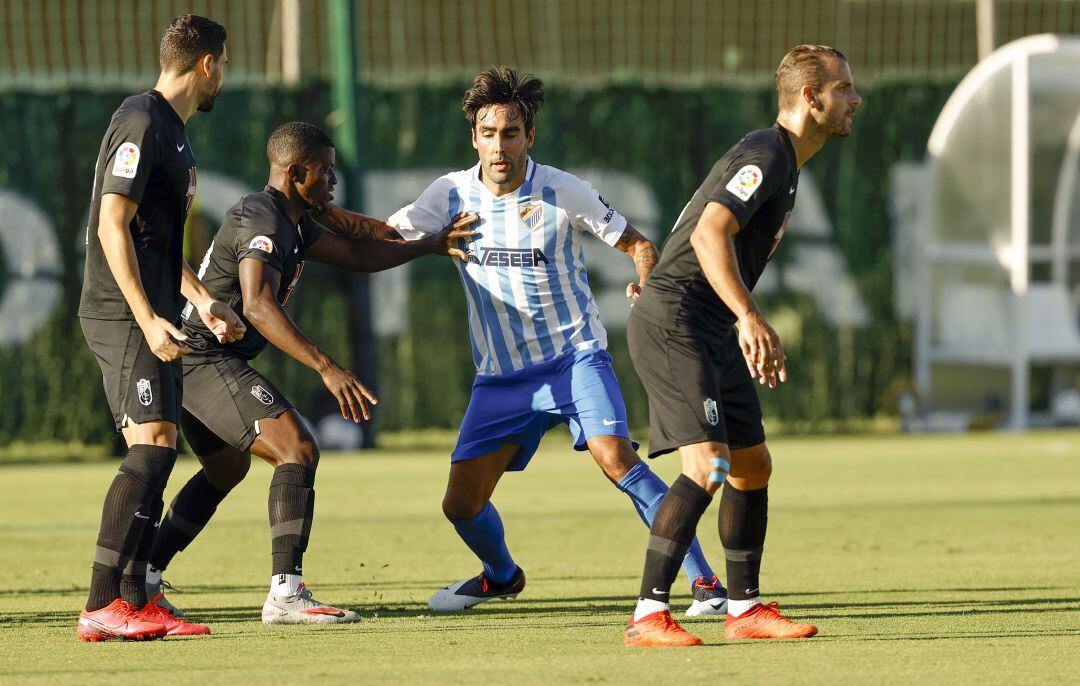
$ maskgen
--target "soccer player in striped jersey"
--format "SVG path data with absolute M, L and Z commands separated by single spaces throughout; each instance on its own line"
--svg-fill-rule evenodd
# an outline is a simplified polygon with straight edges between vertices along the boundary
M 641 518 L 649 525 L 668 487 L 638 457 L 628 432 L 626 411 L 606 347 L 607 337 L 588 283 L 582 250 L 586 232 L 629 255 L 635 263 L 639 282 L 628 285 L 627 296 L 635 300 L 657 259 L 657 250 L 585 181 L 555 168 L 535 163 L 527 154 L 535 139 L 534 119 L 544 99 L 541 80 L 500 65 L 478 75 L 464 97 L 463 107 L 480 161 L 471 168 L 446 175 L 433 182 L 416 201 L 397 212 L 387 221 L 408 241 L 439 231 L 463 211 L 477 217 L 471 228 L 477 232 L 467 244 L 468 262 L 455 262 L 468 300 L 469 328 L 477 374 L 452 461 L 442 510 L 463 540 L 482 562 L 481 574 L 437 591 L 428 602 L 433 611 L 460 611 L 496 597 L 515 597 L 525 586 L 525 576 L 508 551 L 501 518 L 489 499 L 503 473 L 526 468 L 544 433 L 560 423 L 569 425 L 577 451 L 589 450 L 607 477 L 630 497 Z M 695 541 L 683 560 L 695 596 L 688 615 L 724 614 L 727 597 Z

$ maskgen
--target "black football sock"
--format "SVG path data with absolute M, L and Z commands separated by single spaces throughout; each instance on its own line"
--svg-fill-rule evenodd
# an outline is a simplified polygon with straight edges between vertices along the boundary
M 667 603 L 670 598 L 670 590 L 691 542 L 694 538 L 698 522 L 712 500 L 711 496 L 686 475 L 680 475 L 663 499 L 655 516 L 651 528 L 642 581 L 640 597 Z
M 767 487 L 755 490 L 741 491 L 726 483 L 721 497 L 719 516 L 719 534 L 725 553 L 729 598 L 733 600 L 749 600 L 760 595 L 759 575 L 767 525 L 768 503 Z
M 154 495 L 166 480 L 176 458 L 176 451 L 169 448 L 146 445 L 132 445 L 122 463 L 105 497 L 95 553 L 91 583 L 86 609 L 92 611 L 102 608 L 121 596 L 121 575 L 131 563 L 145 526 L 151 519 L 150 507 Z M 140 599 L 124 597 L 129 603 Z
M 272 575 L 286 574 L 297 575 L 302 573 L 303 555 L 308 543 L 313 515 L 315 469 L 302 464 L 282 464 L 275 468 L 271 483 L 268 502 L 272 544 Z
M 143 607 L 149 601 L 145 588 L 147 562 L 150 550 L 153 546 L 156 532 L 163 508 L 163 491 L 159 490 L 153 495 L 153 499 L 149 508 L 150 518 L 146 523 L 132 559 L 124 569 L 121 580 L 121 597 L 139 608 Z
M 219 490 L 209 482 L 205 470 L 200 470 L 185 484 L 175 497 L 158 529 L 156 539 L 148 559 L 153 567 L 159 570 L 167 568 L 176 554 L 185 549 L 207 524 L 228 492 Z

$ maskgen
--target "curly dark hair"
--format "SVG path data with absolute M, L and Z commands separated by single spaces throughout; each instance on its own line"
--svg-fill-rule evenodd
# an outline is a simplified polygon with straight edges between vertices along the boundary
M 272 163 L 281 167 L 286 167 L 291 164 L 303 162 L 312 158 L 323 147 L 335 147 L 332 139 L 320 127 L 304 122 L 289 122 L 277 128 L 271 135 L 267 144 L 267 156 Z
M 492 105 L 513 105 L 523 119 L 525 132 L 533 129 L 537 114 L 544 101 L 543 82 L 532 74 L 523 73 L 519 74 L 517 70 L 505 65 L 497 65 L 489 68 L 475 77 L 472 86 L 464 94 L 462 105 L 470 130 L 475 128 L 477 116 L 480 110 Z
M 220 24 L 208 18 L 192 14 L 187 14 L 175 18 L 167 27 L 162 37 L 159 52 L 159 63 L 162 70 L 182 74 L 192 70 L 204 55 L 211 54 L 216 60 L 222 55 L 227 37 L 226 29 Z

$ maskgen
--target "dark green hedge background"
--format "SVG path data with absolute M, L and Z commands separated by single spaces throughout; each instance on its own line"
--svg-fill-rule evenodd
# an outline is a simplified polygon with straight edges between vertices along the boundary
M 761 393 L 767 414 L 811 431 L 824 420 L 867 418 L 886 410 L 891 387 L 910 376 L 911 332 L 894 317 L 888 200 L 889 169 L 897 160 L 922 159 L 931 127 L 954 84 L 894 84 L 863 88 L 865 102 L 849 139 L 832 143 L 808 164 L 821 188 L 837 242 L 872 317 L 868 328 L 840 332 L 827 326 L 814 304 L 804 296 L 782 292 L 762 299 L 767 312 L 780 310 L 797 321 L 802 333 L 788 351 L 792 379 L 781 391 Z M 0 445 L 16 439 L 106 441 L 113 435 L 97 368 L 82 339 L 76 315 L 82 270 L 81 244 L 96 152 L 110 115 L 126 94 L 69 92 L 50 94 L 7 92 L 0 95 L 0 183 L 38 204 L 55 224 L 62 252 L 64 298 L 53 319 L 25 345 L 0 350 Z M 772 124 L 774 95 L 766 89 L 655 90 L 614 88 L 585 92 L 549 88 L 532 157 L 558 167 L 597 166 L 633 173 L 652 187 L 661 205 L 661 228 L 669 226 L 716 159 L 746 131 Z M 409 321 L 422 323 L 401 336 L 379 342 L 378 423 L 384 429 L 455 427 L 466 405 L 473 372 L 465 329 L 465 305 L 459 282 L 447 261 L 428 257 L 413 266 Z M 370 170 L 438 166 L 462 168 L 476 162 L 459 106 L 462 87 L 365 92 L 362 119 L 363 164 Z M 272 128 L 294 118 L 323 124 L 330 109 L 328 87 L 321 83 L 301 90 L 225 90 L 212 113 L 192 118 L 188 133 L 200 164 L 260 187 L 266 178 L 265 141 Z M 288 309 L 308 333 L 335 357 L 347 363 L 349 349 L 344 290 L 347 280 L 318 265 L 311 265 Z M 333 407 L 316 374 L 272 350 L 259 363 L 306 414 L 317 417 Z M 615 334 L 611 346 L 634 426 L 647 427 L 646 406 L 620 335 Z M 0 271 L 0 289 L 8 277 Z

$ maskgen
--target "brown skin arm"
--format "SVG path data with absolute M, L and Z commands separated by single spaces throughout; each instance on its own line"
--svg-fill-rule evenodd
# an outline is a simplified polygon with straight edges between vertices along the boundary
M 361 272 L 375 272 L 392 268 L 427 254 L 449 255 L 467 261 L 467 254 L 458 246 L 460 241 L 475 234 L 467 227 L 478 218 L 473 214 L 463 213 L 457 217 L 454 223 L 439 232 L 415 241 L 404 241 L 392 227 L 378 220 L 329 206 L 335 211 L 313 216 L 321 225 L 323 216 L 339 217 L 333 223 L 340 228 L 344 227 L 350 233 L 342 234 L 330 226 L 308 249 L 305 257 L 350 271 Z
M 343 418 L 359 422 L 370 418 L 368 403 L 377 405 L 377 399 L 354 374 L 341 366 L 319 349 L 296 325 L 278 302 L 276 296 L 281 280 L 280 272 L 263 261 L 255 258 L 244 258 L 239 263 L 239 277 L 242 294 L 244 316 L 270 343 L 306 366 L 319 373 L 324 383 L 339 403 Z
M 402 242 L 402 238 L 395 229 L 383 221 L 364 215 L 352 212 L 328 203 L 321 211 L 313 209 L 308 211 L 308 216 L 331 232 L 344 238 Z
M 709 283 L 721 300 L 738 317 L 739 342 L 752 377 L 773 387 L 787 379 L 784 353 L 778 336 L 764 318 L 741 277 L 733 238 L 740 229 L 738 221 L 728 208 L 718 203 L 708 202 L 690 238 L 691 245 Z
M 629 284 L 626 290 L 627 297 L 633 300 L 637 300 L 648 277 L 659 258 L 655 245 L 628 223 L 615 247 L 629 256 L 634 262 L 638 277 L 638 282 Z

